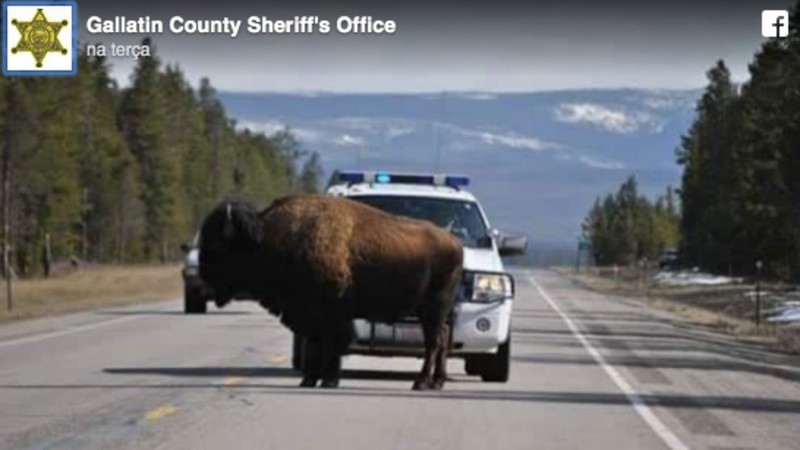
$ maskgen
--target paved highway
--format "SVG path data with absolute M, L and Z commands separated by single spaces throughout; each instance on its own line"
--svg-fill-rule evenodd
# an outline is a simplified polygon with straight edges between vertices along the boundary
M 347 357 L 342 387 L 337 390 L 298 389 L 299 376 L 289 368 L 290 335 L 273 319 L 254 305 L 242 304 L 203 316 L 183 316 L 178 300 L 127 308 L 107 309 L 56 318 L 0 325 L 0 448 L 69 449 L 212 449 L 235 448 L 286 449 L 509 449 L 554 448 L 663 449 L 702 448 L 725 449 L 800 448 L 800 371 L 783 358 L 672 320 L 667 314 L 647 309 L 631 301 L 588 292 L 550 271 L 516 272 L 518 300 L 515 305 L 512 380 L 506 384 L 488 384 L 463 374 L 463 363 L 452 361 L 452 380 L 442 392 L 411 392 L 410 385 L 419 364 L 418 360 Z

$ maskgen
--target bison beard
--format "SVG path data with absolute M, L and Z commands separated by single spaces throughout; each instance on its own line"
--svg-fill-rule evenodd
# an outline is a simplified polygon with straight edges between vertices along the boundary
M 322 387 L 335 387 L 339 384 L 341 357 L 353 338 L 352 319 L 359 318 L 380 322 L 391 323 L 410 315 L 418 315 L 424 332 L 425 354 L 421 373 L 414 383 L 414 389 L 441 389 L 446 379 L 446 361 L 449 344 L 449 322 L 462 270 L 462 250 L 460 242 L 447 232 L 429 223 L 390 215 L 368 206 L 347 199 L 318 196 L 291 196 L 277 200 L 265 210 L 259 211 L 251 204 L 239 201 L 222 203 L 205 219 L 200 232 L 200 275 L 216 292 L 218 304 L 228 303 L 235 292 L 245 291 L 252 294 L 289 329 L 307 339 L 310 347 L 300 386 L 313 387 L 322 379 Z

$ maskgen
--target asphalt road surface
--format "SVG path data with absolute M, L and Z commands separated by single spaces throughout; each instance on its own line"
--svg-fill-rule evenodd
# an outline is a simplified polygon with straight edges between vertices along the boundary
M 777 449 L 800 448 L 800 372 L 784 357 L 739 344 L 626 300 L 589 292 L 549 271 L 516 272 L 518 295 L 513 322 L 512 379 L 508 384 L 492 384 L 464 375 L 462 362 L 451 361 L 452 380 L 442 392 L 411 392 L 412 379 L 420 364 L 416 359 L 347 357 L 342 387 L 338 390 L 298 389 L 299 376 L 289 368 L 290 334 L 256 305 L 242 304 L 203 316 L 183 316 L 179 300 L 126 308 L 108 309 L 50 319 L 0 325 L 0 448 L 71 449 L 218 449 L 241 448 L 278 449 L 489 449 L 576 448 L 629 449 L 652 448 Z

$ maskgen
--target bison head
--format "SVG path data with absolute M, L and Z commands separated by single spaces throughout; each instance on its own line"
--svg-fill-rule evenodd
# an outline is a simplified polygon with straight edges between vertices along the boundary
M 252 203 L 238 200 L 220 203 L 205 219 L 200 230 L 199 255 L 200 277 L 214 290 L 218 303 L 226 303 L 238 292 L 252 292 L 253 275 L 258 266 L 259 248 L 259 239 L 258 210 Z

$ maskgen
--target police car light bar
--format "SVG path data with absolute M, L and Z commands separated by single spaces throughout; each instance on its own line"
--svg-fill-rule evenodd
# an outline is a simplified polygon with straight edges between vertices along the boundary
M 338 181 L 345 183 L 360 183 L 364 182 L 365 178 L 363 173 L 345 172 L 340 172 L 338 175 Z
M 446 186 L 458 189 L 469 185 L 469 177 L 460 175 L 432 174 L 403 174 L 384 172 L 352 172 L 346 171 L 338 174 L 338 181 L 350 184 L 363 183 L 392 184 L 418 184 L 425 185 Z

